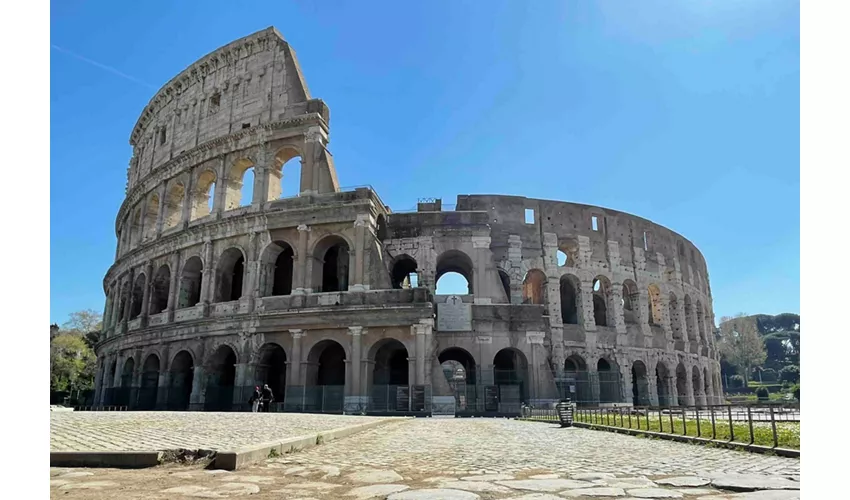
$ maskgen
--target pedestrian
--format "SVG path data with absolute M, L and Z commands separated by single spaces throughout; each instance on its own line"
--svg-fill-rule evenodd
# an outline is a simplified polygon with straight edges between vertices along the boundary
M 268 384 L 264 384 L 262 392 L 263 412 L 269 412 L 271 403 L 274 401 L 274 397 L 273 393 Z
M 251 397 L 249 400 L 249 404 L 251 404 L 252 412 L 258 412 L 260 403 L 262 398 L 259 386 L 255 386 L 255 388 Z

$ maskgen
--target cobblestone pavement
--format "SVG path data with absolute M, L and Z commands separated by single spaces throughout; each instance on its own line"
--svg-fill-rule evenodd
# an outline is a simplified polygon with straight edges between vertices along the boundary
M 374 417 L 310 414 L 276 413 L 136 412 L 52 412 L 51 417 L 51 451 L 113 451 L 118 450 L 141 451 L 185 448 L 190 449 L 230 450 L 245 446 L 363 423 L 378 419 Z
M 53 497 L 94 499 L 121 498 L 222 498 L 247 495 L 261 499 L 282 498 L 349 499 L 386 498 L 390 500 L 441 499 L 497 499 L 550 500 L 568 498 L 702 498 L 720 500 L 735 498 L 789 499 L 799 497 L 799 460 L 573 428 L 561 429 L 556 425 L 500 419 L 415 419 L 388 424 L 304 451 L 270 459 L 234 472 L 204 470 L 201 466 L 185 467 L 171 465 L 141 470 L 51 469 L 51 493 Z M 733 491 L 763 490 L 755 493 L 732 493 Z

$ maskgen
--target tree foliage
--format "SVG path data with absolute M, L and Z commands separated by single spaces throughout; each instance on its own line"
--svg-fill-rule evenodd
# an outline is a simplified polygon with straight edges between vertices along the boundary
M 102 328 L 102 319 L 101 314 L 91 309 L 88 309 L 70 313 L 68 321 L 62 324 L 60 331 L 63 333 L 74 334 L 83 337 L 88 346 L 93 349 L 94 345 L 100 340 L 100 332 Z
M 798 383 L 800 379 L 800 371 L 798 366 L 790 365 L 785 367 L 780 371 L 779 375 L 782 382 L 786 382 L 794 384 Z
M 65 333 L 57 336 L 52 340 L 50 349 L 51 391 L 65 391 L 90 389 L 93 385 L 95 366 L 95 355 L 80 335 Z
M 759 334 L 756 319 L 741 313 L 733 317 L 721 317 L 719 349 L 728 362 L 741 370 L 744 378 L 745 386 L 748 386 L 749 377 L 753 367 L 760 366 L 765 362 L 766 355 L 764 342 Z

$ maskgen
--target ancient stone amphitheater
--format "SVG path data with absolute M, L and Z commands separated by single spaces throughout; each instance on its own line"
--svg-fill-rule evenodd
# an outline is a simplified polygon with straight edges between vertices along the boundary
M 268 383 L 275 394 L 274 411 L 301 411 L 479 415 L 516 414 L 521 404 L 544 405 L 566 396 L 583 405 L 703 405 L 718 401 L 721 394 L 707 266 L 700 252 L 681 235 L 640 217 L 597 206 L 496 195 L 458 195 L 454 210 L 443 210 L 441 200 L 420 200 L 416 212 L 394 213 L 370 187 L 341 190 L 329 146 L 330 112 L 325 102 L 311 97 L 293 50 L 273 27 L 233 42 L 201 58 L 162 87 L 144 109 L 130 136 L 133 148 L 125 199 L 115 220 L 118 243 L 115 261 L 105 276 L 104 338 L 97 347 L 96 404 L 126 406 L 137 409 L 244 410 L 253 386 Z M 451 295 L 437 294 L 437 282 L 449 272 L 465 278 L 469 290 Z M 281 197 L 282 178 L 301 175 L 294 196 Z

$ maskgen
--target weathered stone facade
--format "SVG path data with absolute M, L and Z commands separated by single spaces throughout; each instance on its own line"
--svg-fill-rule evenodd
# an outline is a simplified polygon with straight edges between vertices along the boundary
M 468 387 L 521 386 L 515 402 L 550 403 L 565 392 L 586 403 L 703 404 L 718 401 L 720 388 L 708 273 L 702 254 L 683 237 L 646 219 L 599 207 L 510 196 L 460 195 L 454 211 L 442 211 L 439 201 L 420 203 L 416 213 L 393 213 L 370 187 L 341 192 L 328 145 L 329 109 L 321 100 L 311 98 L 293 51 L 273 27 L 224 46 L 193 64 L 161 89 L 145 109 L 134 128 L 126 198 L 116 220 L 118 245 L 115 263 L 106 274 L 105 338 L 97 347 L 96 401 L 105 405 L 120 400 L 140 408 L 224 408 L 247 399 L 242 389 L 269 382 L 281 398 L 306 400 L 315 388 L 339 388 L 338 398 L 347 408 L 372 409 L 377 387 L 414 386 L 443 399 L 460 393 L 442 374 L 441 362 L 455 361 L 465 368 L 467 388 L 460 407 L 484 393 Z M 434 294 L 438 278 L 450 271 L 468 279 L 470 293 L 451 297 Z M 283 164 L 300 157 L 300 195 L 280 198 Z M 254 171 L 252 200 L 240 200 L 245 172 Z M 439 330 L 440 310 L 452 315 L 450 328 Z M 507 390 L 497 397 L 504 404 L 513 398 Z

